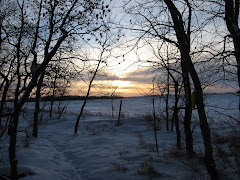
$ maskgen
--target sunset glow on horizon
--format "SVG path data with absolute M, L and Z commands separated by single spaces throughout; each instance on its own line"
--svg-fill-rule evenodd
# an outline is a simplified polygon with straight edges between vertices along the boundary
M 146 77 L 143 75 L 139 75 L 139 77 L 136 76 L 132 77 L 128 77 L 126 72 L 125 77 L 127 78 L 120 78 L 117 80 L 94 80 L 91 88 L 90 95 L 95 96 L 114 96 L 131 97 L 138 96 L 151 95 L 152 93 L 152 76 L 148 76 Z M 69 93 L 70 95 L 85 96 L 88 88 L 88 82 L 79 81 L 74 83 Z M 214 86 L 210 86 L 204 89 L 205 94 L 206 93 L 217 93 L 236 92 L 237 90 L 233 87 Z M 159 92 L 158 87 L 156 87 L 155 93 L 158 94 L 163 93 L 163 94 L 167 93 L 162 90 L 159 90 L 163 92 Z M 173 94 L 173 91 L 171 91 L 170 94 Z M 130 75 L 134 75 L 134 72 Z M 132 79 L 134 78 L 138 79 L 136 80 Z
M 110 81 L 105 80 L 101 81 L 95 81 L 92 86 L 90 95 L 105 96 L 112 96 L 110 95 L 117 96 L 128 97 L 135 96 L 139 96 L 146 95 L 150 90 L 151 85 L 143 83 L 138 83 L 131 81 L 120 80 L 116 80 Z M 74 84 L 69 93 L 71 95 L 85 96 L 88 88 L 88 84 L 85 83 L 81 81 L 81 82 L 74 83 Z

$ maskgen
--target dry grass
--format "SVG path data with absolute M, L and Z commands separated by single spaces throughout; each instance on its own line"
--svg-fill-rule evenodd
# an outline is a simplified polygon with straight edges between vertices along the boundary
M 85 125 L 85 128 L 89 135 L 98 136 L 96 135 L 101 135 L 101 132 L 97 130 L 92 128 L 87 125 L 86 127 Z
M 117 162 L 112 162 L 111 165 L 113 170 L 124 172 L 128 170 L 128 169 L 125 165 L 124 160 L 124 156 L 128 154 L 130 152 L 127 150 L 119 150 L 120 160 L 121 158 L 121 163 Z
M 140 122 L 141 121 L 146 122 L 146 125 L 148 130 L 154 127 L 154 118 L 152 113 L 147 113 L 143 115 L 139 115 Z M 159 116 L 156 115 L 155 119 L 156 117 L 157 130 L 160 130 L 160 124 L 162 119 L 163 121 L 163 118 Z
M 154 177 L 158 177 L 162 175 L 156 170 L 152 164 L 153 159 L 151 159 L 153 158 L 149 156 L 149 158 L 148 156 L 145 160 L 144 158 L 144 161 L 140 163 L 141 170 L 138 171 L 138 174 L 148 176 L 152 178 Z
M 186 157 L 186 152 L 181 149 L 180 149 L 176 146 L 172 146 L 172 147 L 168 149 L 168 155 L 171 157 L 177 158 Z
M 220 170 L 222 174 L 228 175 L 230 170 L 230 172 L 235 172 L 240 178 L 240 133 L 234 129 L 228 134 L 226 135 L 220 135 L 215 132 L 213 138 L 214 136 L 213 141 L 214 151 L 216 159 L 220 162 L 219 165 L 219 170 Z
M 124 172 L 128 170 L 125 166 L 124 164 L 116 162 L 112 162 L 111 165 L 113 170 Z
M 143 135 L 139 133 L 138 136 L 138 142 L 139 146 L 141 146 L 146 147 L 146 143 L 147 144 L 145 139 Z

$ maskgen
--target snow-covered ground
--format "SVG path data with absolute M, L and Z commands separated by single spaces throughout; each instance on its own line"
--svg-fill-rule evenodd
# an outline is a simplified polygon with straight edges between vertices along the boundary
M 153 129 L 150 122 L 143 118 L 152 113 L 152 97 L 132 97 L 123 99 L 122 111 L 124 115 L 121 119 L 122 125 L 116 126 L 118 112 L 120 99 L 113 99 L 115 117 L 112 118 L 111 100 L 92 100 L 87 103 L 85 110 L 84 116 L 80 121 L 78 134 L 74 136 L 74 130 L 75 122 L 83 101 L 61 102 L 61 107 L 67 104 L 66 113 L 59 119 L 56 113 L 50 119 L 48 111 L 43 111 L 41 123 L 39 127 L 39 137 L 36 139 L 31 136 L 33 116 L 33 103 L 28 103 L 24 114 L 21 118 L 19 126 L 17 153 L 20 172 L 32 172 L 27 176 L 21 179 L 42 179 L 90 180 L 135 179 L 139 180 L 144 179 L 209 179 L 209 177 L 202 159 L 203 153 L 203 143 L 195 109 L 193 113 L 194 117 L 193 122 L 194 149 L 196 153 L 196 158 L 190 160 L 186 157 L 185 148 L 185 139 L 182 121 L 180 125 L 182 140 L 182 150 L 176 149 L 176 132 L 166 131 L 166 127 L 164 118 L 164 110 L 165 104 L 163 99 L 157 98 L 155 108 L 160 120 L 159 124 L 158 139 L 159 157 L 156 149 Z M 228 114 L 239 120 L 238 103 L 238 97 L 231 94 L 206 95 L 205 103 L 211 129 L 216 166 L 220 175 L 221 179 L 240 179 L 240 146 L 236 146 L 238 150 L 231 144 L 230 139 L 239 145 L 238 139 L 234 139 L 235 136 L 228 136 L 229 134 L 239 136 L 240 125 L 230 119 Z M 7 175 L 9 170 L 8 153 L 8 138 L 6 134 L 0 141 L 0 175 Z M 228 142 L 221 144 L 220 140 Z M 25 138 L 27 133 L 30 138 Z M 55 109 L 57 111 L 57 101 Z M 217 110 L 214 106 L 218 106 Z M 47 110 L 48 106 L 44 108 Z

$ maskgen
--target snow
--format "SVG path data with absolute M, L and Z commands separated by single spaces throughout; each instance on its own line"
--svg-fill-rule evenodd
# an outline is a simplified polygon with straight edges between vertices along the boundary
M 84 180 L 88 179 L 93 180 L 106 180 L 110 179 L 123 180 L 133 179 L 142 180 L 151 178 L 156 179 L 210 179 L 201 156 L 203 152 L 203 143 L 199 126 L 198 124 L 193 132 L 194 142 L 194 149 L 198 156 L 191 160 L 187 158 L 184 148 L 185 146 L 185 138 L 183 130 L 183 125 L 182 121 L 180 125 L 182 140 L 182 150 L 176 149 L 176 132 L 166 131 L 165 122 L 163 118 L 164 100 L 159 98 L 156 99 L 156 111 L 160 117 L 161 115 L 158 136 L 159 158 L 156 151 L 153 129 L 150 122 L 143 119 L 144 115 L 152 113 L 152 97 L 132 97 L 130 98 L 123 98 L 123 103 L 122 110 L 125 117 L 121 117 L 122 126 L 116 126 L 117 117 L 120 101 L 120 99 L 113 99 L 115 114 L 115 118 L 111 118 L 111 100 L 91 100 L 87 103 L 84 117 L 80 121 L 78 134 L 74 136 L 74 129 L 76 118 L 81 107 L 82 101 L 61 102 L 62 107 L 68 104 L 65 114 L 59 119 L 56 113 L 51 119 L 48 112 L 44 111 L 42 121 L 39 127 L 39 137 L 35 138 L 31 136 L 33 116 L 32 104 L 30 103 L 26 106 L 25 117 L 20 119 L 17 146 L 17 155 L 19 170 L 22 173 L 30 173 L 21 179 L 26 180 L 31 179 L 35 180 L 62 179 Z M 237 134 L 239 131 L 239 124 L 229 120 L 214 110 L 213 106 L 219 106 L 222 114 L 225 107 L 224 112 L 237 118 L 238 112 L 236 109 L 238 101 L 238 97 L 232 94 L 217 95 L 207 95 L 205 103 L 208 114 L 212 135 L 216 133 L 225 136 L 233 132 L 233 126 Z M 8 138 L 6 134 L 1 140 L 0 155 L 0 178 L 2 174 L 9 175 L 8 148 Z M 239 179 L 239 175 L 233 169 L 228 168 L 225 173 L 221 173 L 224 179 Z M 219 156 L 215 156 L 218 171 L 223 172 L 223 161 Z M 26 140 L 26 135 L 24 130 L 26 130 L 30 138 Z M 234 157 L 230 157 L 230 162 L 235 163 Z M 192 126 L 196 124 L 198 120 L 195 116 L 195 121 Z M 194 117 L 196 114 L 196 110 L 194 110 Z M 45 110 L 50 107 L 46 106 Z

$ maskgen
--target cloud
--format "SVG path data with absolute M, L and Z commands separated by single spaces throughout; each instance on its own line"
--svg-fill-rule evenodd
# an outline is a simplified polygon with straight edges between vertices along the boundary
M 143 69 L 145 70 L 140 70 L 132 72 L 126 74 L 124 78 L 122 78 L 122 80 L 129 81 L 137 83 L 144 83 L 148 84 L 152 82 L 152 80 L 156 74 L 150 71 L 151 70 Z

